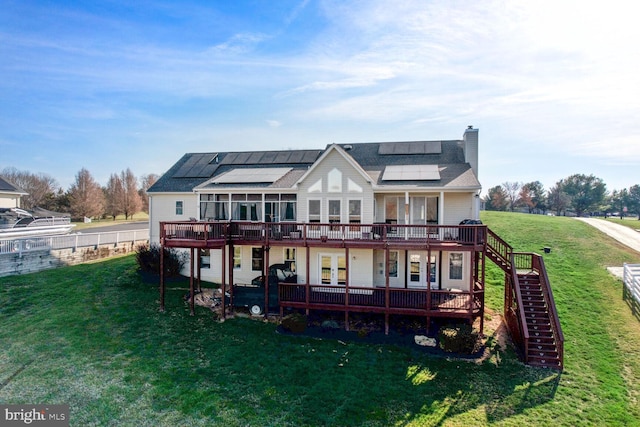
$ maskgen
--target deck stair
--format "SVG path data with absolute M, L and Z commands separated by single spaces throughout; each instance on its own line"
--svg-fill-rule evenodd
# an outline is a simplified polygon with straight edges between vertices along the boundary
M 515 253 L 511 247 L 488 228 L 488 236 L 485 254 L 490 259 L 505 272 L 505 320 L 515 344 L 527 364 L 563 370 L 563 349 L 564 339 L 558 318 L 554 301 L 542 256 L 532 253 Z

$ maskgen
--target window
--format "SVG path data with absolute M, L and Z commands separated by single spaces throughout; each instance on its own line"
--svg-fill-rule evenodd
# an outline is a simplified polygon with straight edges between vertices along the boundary
M 281 194 L 280 197 L 281 202 L 280 209 L 281 221 L 295 221 L 297 217 L 296 208 L 296 194 Z
M 262 248 L 252 248 L 252 270 L 255 271 L 262 271 L 263 269 L 263 252 Z
M 292 272 L 296 273 L 296 248 L 285 248 L 284 251 L 284 259 L 285 263 L 289 268 Z
M 175 210 L 176 215 L 183 215 L 183 201 L 176 201 Z
M 342 193 L 342 173 L 338 169 L 334 168 L 329 172 L 327 176 L 328 182 L 328 192 L 333 192 Z
M 449 279 L 454 280 L 462 280 L 463 255 L 462 253 L 449 253 Z
M 360 224 L 361 222 L 361 207 L 362 201 L 360 200 L 349 200 L 349 223 L 355 223 Z
M 210 249 L 200 249 L 201 268 L 210 268 Z
M 279 195 L 267 194 L 265 197 L 265 222 L 276 222 L 280 221 L 280 210 Z
M 228 211 L 229 194 L 219 194 L 215 195 L 211 194 L 200 194 L 200 219 L 209 221 L 214 220 L 229 220 Z
M 251 221 L 262 221 L 262 196 L 259 194 L 232 194 L 231 201 L 232 199 L 232 220 Z
M 234 270 L 238 270 L 241 269 L 242 248 L 240 247 L 234 247 L 233 262 L 233 266 Z
M 339 200 L 329 200 L 328 203 L 329 210 L 328 215 L 328 219 L 329 223 L 340 223 L 341 221 L 341 201 Z
M 389 277 L 398 277 L 398 260 L 399 252 L 397 251 L 390 251 L 389 254 L 389 259 L 387 269 L 388 267 Z
M 321 222 L 320 211 L 320 200 L 310 200 L 308 201 L 309 209 L 308 215 L 309 217 L 309 223 L 319 223 Z

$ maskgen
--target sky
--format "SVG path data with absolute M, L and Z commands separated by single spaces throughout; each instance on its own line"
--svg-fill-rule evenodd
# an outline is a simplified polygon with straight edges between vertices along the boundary
M 59 1 L 3 0 L 0 9 L 0 170 L 7 167 L 52 176 L 65 191 L 83 167 L 103 186 L 111 174 L 130 168 L 136 176 L 165 173 L 185 152 L 200 152 L 321 148 L 334 143 L 461 139 L 468 124 L 479 130 L 479 178 L 485 190 L 503 183 L 541 181 L 546 189 L 573 173 L 592 174 L 604 180 L 609 191 L 640 184 L 640 34 L 635 1 L 567 1 L 346 0 L 166 1 Z

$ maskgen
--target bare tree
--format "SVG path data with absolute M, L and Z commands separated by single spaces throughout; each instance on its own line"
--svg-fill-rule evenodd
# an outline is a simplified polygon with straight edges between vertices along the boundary
M 128 167 L 126 170 L 121 172 L 121 179 L 123 190 L 122 198 L 123 196 L 122 204 L 123 212 L 125 215 L 125 219 L 132 217 L 136 213 L 141 211 L 142 205 L 142 201 L 138 192 L 137 179 L 130 169 Z
M 51 199 L 55 194 L 58 184 L 56 180 L 49 175 L 41 173 L 35 174 L 25 171 L 20 171 L 13 167 L 4 168 L 0 175 L 29 194 L 21 198 L 21 206 L 25 209 L 32 209 L 36 207 L 47 207 L 47 201 Z
M 140 178 L 141 183 L 139 192 L 142 202 L 142 206 L 141 210 L 148 214 L 149 212 L 149 200 L 148 196 L 147 191 L 159 178 L 159 176 L 155 174 L 148 174 Z
M 504 182 L 502 185 L 507 199 L 510 211 L 513 212 L 519 200 L 519 195 L 521 187 L 522 187 L 520 183 L 516 182 Z
M 87 169 L 82 168 L 76 176 L 76 181 L 70 188 L 68 192 L 71 214 L 77 218 L 87 217 L 89 218 L 101 216 L 104 212 L 105 202 L 105 196 L 100 186 L 93 178 Z
M 104 190 L 106 203 L 106 207 L 105 211 L 106 215 L 111 216 L 114 221 L 119 214 L 125 213 L 122 204 L 124 189 L 122 181 L 118 174 L 111 174 L 108 183 Z

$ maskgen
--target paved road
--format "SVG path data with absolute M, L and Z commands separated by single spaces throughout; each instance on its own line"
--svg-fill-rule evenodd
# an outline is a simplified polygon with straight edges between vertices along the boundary
M 147 229 L 149 225 L 147 221 L 136 221 L 138 222 L 119 223 L 115 223 L 112 225 L 107 225 L 96 227 L 86 228 L 76 232 L 84 234 L 102 232 L 123 231 L 143 229 Z
M 640 253 L 640 232 L 634 230 L 634 229 L 601 219 L 593 218 L 578 218 L 578 219 L 587 223 L 600 230 L 611 237 Z M 640 229 L 640 221 L 637 221 L 638 225 Z

